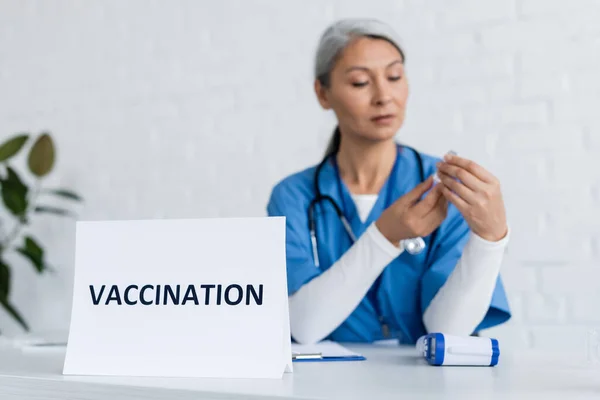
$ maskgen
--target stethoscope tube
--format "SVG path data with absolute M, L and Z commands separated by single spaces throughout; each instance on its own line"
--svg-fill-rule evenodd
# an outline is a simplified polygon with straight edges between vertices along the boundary
M 319 190 L 317 197 L 311 201 L 308 210 L 310 236 L 315 266 L 319 267 L 320 263 L 318 253 L 318 248 L 316 232 L 316 219 L 314 216 L 314 209 L 317 203 L 324 201 L 328 201 L 334 208 L 347 233 L 354 243 L 357 239 L 352 230 L 349 222 L 343 213 L 341 209 L 337 204 L 334 199 L 327 195 L 321 195 Z

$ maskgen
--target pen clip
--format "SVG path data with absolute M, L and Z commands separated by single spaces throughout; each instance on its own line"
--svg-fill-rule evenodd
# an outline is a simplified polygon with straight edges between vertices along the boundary
M 318 352 L 320 353 L 292 353 L 292 360 L 314 359 L 322 359 L 322 353 Z

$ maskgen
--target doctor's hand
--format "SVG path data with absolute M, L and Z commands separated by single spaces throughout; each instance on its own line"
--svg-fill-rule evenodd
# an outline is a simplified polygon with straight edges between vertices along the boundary
M 428 235 L 436 229 L 443 221 L 447 214 L 447 210 L 448 202 L 442 194 L 441 185 L 437 185 L 420 201 L 421 197 L 433 186 L 433 176 L 426 180 L 417 186 L 411 191 L 398 199 L 386 209 L 375 223 L 380 232 L 392 243 L 398 247 L 401 240 L 418 237 L 423 237 Z
M 482 238 L 489 241 L 498 241 L 505 237 L 508 231 L 505 208 L 498 179 L 482 167 L 474 162 L 455 155 L 447 155 L 442 162 L 438 164 L 438 174 L 442 183 L 442 193 L 445 198 L 458 208 L 473 232 Z

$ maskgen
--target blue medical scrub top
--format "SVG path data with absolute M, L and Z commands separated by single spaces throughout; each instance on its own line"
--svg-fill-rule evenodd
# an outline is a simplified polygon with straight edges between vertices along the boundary
M 470 233 L 469 227 L 457 208 L 449 204 L 447 217 L 439 227 L 437 234 L 425 237 L 426 250 L 416 256 L 405 252 L 389 263 L 353 312 L 326 339 L 342 342 L 370 342 L 390 338 L 384 335 L 381 320 L 385 322 L 393 337 L 406 344 L 414 344 L 419 337 L 427 333 L 422 318 L 424 312 L 459 260 Z M 284 178 L 273 188 L 267 207 L 268 216 L 286 216 L 286 259 L 288 294 L 292 295 L 302 286 L 328 269 L 349 249 L 352 243 L 333 207 L 327 202 L 321 202 L 315 211 L 320 267 L 316 267 L 313 259 L 308 220 L 308 206 L 315 197 L 314 184 L 316 165 Z M 321 170 L 319 182 L 321 193 L 332 197 L 343 210 L 358 239 L 391 203 L 411 190 L 421 182 L 418 158 L 411 149 L 401 146 L 394 168 L 380 192 L 377 201 L 365 222 L 361 221 L 347 187 L 340 179 L 331 157 Z M 508 320 L 511 315 L 501 277 L 498 278 L 488 311 L 474 332 L 500 324 Z M 435 172 L 435 164 L 441 159 L 421 153 L 426 178 Z

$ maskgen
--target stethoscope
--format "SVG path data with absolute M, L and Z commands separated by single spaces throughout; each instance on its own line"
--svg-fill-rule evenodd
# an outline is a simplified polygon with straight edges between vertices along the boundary
M 316 228 L 316 223 L 314 209 L 317 204 L 323 201 L 329 202 L 333 207 L 346 232 L 354 244 L 357 239 L 351 228 L 350 224 L 341 208 L 331 196 L 322 194 L 320 190 L 320 173 L 330 156 L 336 156 L 333 154 L 325 157 L 317 167 L 315 172 L 314 187 L 316 196 L 309 205 L 308 210 L 308 216 L 311 242 L 314 262 L 316 267 L 320 267 L 320 262 L 318 252 L 318 244 Z M 403 242 L 404 248 L 408 253 L 413 255 L 421 253 L 426 247 L 425 240 L 421 237 L 417 237 L 404 240 Z M 417 157 L 421 182 L 425 181 L 425 176 L 423 162 L 422 158 L 418 151 L 408 146 L 401 147 L 411 149 Z M 339 185 L 341 179 L 338 172 L 337 177 Z M 400 145 L 398 145 L 398 153 L 401 151 Z M 398 169 L 394 166 L 394 172 Z M 398 163 L 399 154 L 396 161 Z M 392 191 L 388 188 L 388 193 Z

